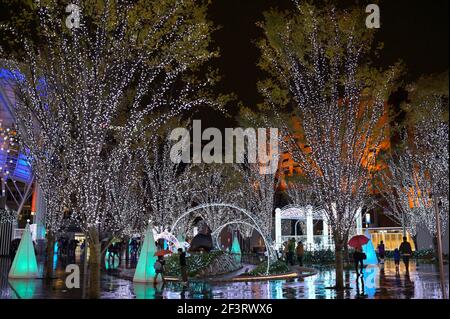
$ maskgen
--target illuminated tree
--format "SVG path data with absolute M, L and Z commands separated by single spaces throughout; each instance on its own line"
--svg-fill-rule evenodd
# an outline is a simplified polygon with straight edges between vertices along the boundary
M 275 208 L 275 194 L 278 185 L 278 181 L 276 174 L 268 172 L 265 167 L 262 167 L 260 163 L 247 163 L 243 165 L 241 172 L 244 178 L 243 192 L 243 198 L 241 202 L 246 209 L 248 211 L 252 213 L 260 228 L 265 239 L 270 242 L 273 223 L 273 216 Z
M 238 195 L 234 187 L 231 174 L 235 174 L 238 172 L 229 165 L 205 164 L 198 164 L 193 166 L 192 170 L 198 172 L 199 176 L 193 180 L 195 192 L 192 199 L 197 205 L 210 204 L 234 204 Z M 229 222 L 240 218 L 238 213 L 227 207 L 215 207 L 211 206 L 203 208 L 200 214 L 207 223 L 212 231 Z
M 286 193 L 288 196 L 291 203 L 296 205 L 303 206 L 309 206 L 307 205 L 316 206 L 316 203 L 314 199 L 314 194 L 312 189 L 308 185 L 306 181 L 295 178 L 289 178 L 287 184 Z
M 373 41 L 373 32 L 364 27 L 364 12 L 359 8 L 340 11 L 328 6 L 320 9 L 306 2 L 300 2 L 293 14 L 270 12 L 265 14 L 265 21 L 262 25 L 265 36 L 259 43 L 261 54 L 260 67 L 269 74 L 269 79 L 259 83 L 259 88 L 265 99 L 264 109 L 268 110 L 284 136 L 283 141 L 293 158 L 300 166 L 302 173 L 308 181 L 315 198 L 323 209 L 334 240 L 336 263 L 336 289 L 343 289 L 343 250 L 354 228 L 358 212 L 370 203 L 368 188 L 371 176 L 369 169 L 383 136 L 379 126 L 390 81 L 394 78 L 395 69 L 382 73 L 371 67 L 369 58 Z M 296 133 L 288 124 L 293 115 L 300 122 L 300 135 Z
M 40 109 L 38 120 L 48 122 L 55 117 L 59 120 L 57 128 L 49 137 L 57 140 L 63 156 L 56 159 L 65 172 L 67 187 L 70 191 L 70 216 L 86 234 L 90 250 L 90 291 L 92 297 L 98 297 L 99 285 L 101 246 L 100 232 L 111 219 L 107 212 L 108 170 L 111 155 L 121 157 L 121 152 L 127 153 L 132 143 L 144 138 L 144 132 L 152 132 L 171 118 L 192 107 L 208 104 L 215 105 L 206 95 L 207 87 L 213 82 L 212 77 L 202 81 L 191 71 L 216 54 L 208 49 L 211 26 L 206 19 L 206 6 L 193 0 L 135 1 L 106 1 L 87 0 L 72 2 L 79 6 L 81 14 L 80 26 L 69 29 L 65 23 L 67 17 L 59 15 L 63 10 L 57 1 L 36 1 L 40 24 L 41 36 L 38 43 L 33 43 L 16 32 L 24 47 L 25 57 L 23 63 L 7 62 L 8 69 L 19 70 L 24 76 L 16 76 L 18 102 L 16 107 L 19 112 L 31 115 L 36 109 Z M 36 88 L 42 86 L 44 93 Z
M 420 80 L 411 88 L 411 103 L 405 106 L 411 128 L 409 136 L 405 134 L 403 143 L 405 148 L 392 155 L 388 165 L 388 169 L 380 174 L 381 178 L 380 194 L 382 194 L 388 204 L 388 214 L 401 224 L 408 228 L 414 236 L 419 228 L 429 233 L 432 238 L 437 238 L 437 229 L 436 210 L 438 210 L 441 231 L 444 233 L 448 227 L 449 192 L 448 169 L 448 93 L 438 89 L 416 91 L 413 87 L 424 83 Z
M 134 151 L 124 155 L 122 158 L 112 158 L 109 163 L 108 172 L 109 178 L 106 179 L 106 200 L 107 206 L 106 211 L 108 215 L 104 219 L 105 221 L 103 225 L 104 231 L 109 233 L 111 238 L 115 236 L 128 238 L 135 234 L 143 234 L 147 224 L 149 216 L 145 206 L 146 196 L 146 190 L 144 186 L 144 175 L 142 171 L 142 157 L 138 151 Z
M 148 145 L 147 154 L 144 159 L 144 170 L 146 177 L 146 186 L 147 201 L 150 213 L 150 218 L 157 232 L 162 232 L 165 230 L 170 230 L 172 225 L 175 221 L 189 206 L 192 198 L 194 174 L 190 171 L 190 167 L 182 164 L 173 162 L 170 155 L 171 149 L 171 142 L 164 140 L 155 139 Z
M 380 189 L 380 193 L 387 203 L 386 213 L 396 221 L 407 229 L 414 236 L 417 231 L 417 227 L 421 225 L 417 217 L 429 212 L 430 207 L 423 206 L 419 199 L 423 194 L 420 190 L 419 185 L 420 175 L 419 169 L 412 154 L 407 150 L 404 154 L 391 159 L 388 163 L 388 170 L 380 172 L 382 189 Z
M 62 231 L 67 222 L 67 217 L 64 213 L 69 205 L 68 199 L 69 193 L 68 172 L 63 168 L 64 159 L 63 138 L 67 134 L 64 115 L 49 111 L 52 106 L 38 99 L 45 98 L 46 92 L 45 82 L 40 78 L 35 86 L 33 82 L 25 81 L 15 81 L 14 87 L 21 98 L 18 103 L 14 104 L 12 110 L 19 135 L 18 142 L 31 164 L 37 185 L 43 194 L 44 202 L 45 222 L 47 245 L 46 253 L 47 257 L 46 264 L 46 276 L 51 278 L 53 270 L 53 249 L 57 233 Z M 20 79 L 23 75 L 12 73 Z
M 418 198 L 420 198 L 424 206 L 433 205 L 433 208 L 438 210 L 442 234 L 444 234 L 448 226 L 449 213 L 449 144 L 448 105 L 448 92 L 447 97 L 439 96 L 430 96 L 419 106 L 428 112 L 429 116 L 420 119 L 416 127 L 414 134 L 415 157 L 418 164 L 420 173 L 419 186 L 424 194 Z M 428 213 L 422 214 L 420 219 L 432 237 L 436 238 L 436 215 Z M 424 196 L 426 191 L 428 198 Z

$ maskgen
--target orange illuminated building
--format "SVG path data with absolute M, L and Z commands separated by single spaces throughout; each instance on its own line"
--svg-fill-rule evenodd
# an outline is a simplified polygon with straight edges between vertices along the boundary
M 387 103 L 384 104 L 385 111 L 376 125 L 376 135 L 372 137 L 373 143 L 366 147 L 364 155 L 362 159 L 362 165 L 367 166 L 372 173 L 382 170 L 386 168 L 386 163 L 378 158 L 378 155 L 382 152 L 388 150 L 391 146 L 389 135 Z M 282 153 L 280 157 L 278 175 L 279 173 L 280 183 L 279 190 L 283 191 L 287 188 L 286 177 L 297 175 L 301 175 L 301 167 L 293 158 L 291 152 L 287 151 Z M 301 149 L 307 153 L 311 151 L 310 146 L 304 143 L 304 137 L 302 133 L 301 124 L 297 117 L 292 116 L 293 138 Z M 379 138 L 380 134 L 382 136 L 381 141 L 378 142 L 374 140 Z M 370 189 L 371 193 L 376 193 L 375 189 Z M 375 147 L 373 144 L 379 144 Z

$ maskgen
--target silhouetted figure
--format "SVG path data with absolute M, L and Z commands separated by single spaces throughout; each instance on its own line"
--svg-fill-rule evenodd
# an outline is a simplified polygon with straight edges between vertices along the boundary
M 186 253 L 183 250 L 182 248 L 178 248 L 179 257 L 180 273 L 181 271 L 182 280 L 185 284 L 188 280 L 187 267 L 186 257 Z
M 158 256 L 158 258 L 154 265 L 155 272 L 154 283 L 155 284 L 156 284 L 158 275 L 160 275 L 161 279 L 163 283 L 165 282 L 164 273 L 165 262 L 162 256 Z
M 138 246 L 137 240 L 133 238 L 130 243 L 130 246 L 131 260 L 133 263 L 137 262 Z
M 362 251 L 361 247 L 356 247 L 354 252 L 353 254 L 353 258 L 355 266 L 355 268 L 357 276 L 362 275 L 364 266 L 363 263 L 364 258 L 365 260 L 365 255 Z
M 399 270 L 400 258 L 401 257 L 400 254 L 399 250 L 396 248 L 393 253 L 393 255 L 395 266 L 396 275 L 399 274 Z
M 379 263 L 384 264 L 385 254 L 385 246 L 383 242 L 384 241 L 380 241 L 380 243 L 377 248 L 378 252 Z
M 403 237 L 403 241 L 400 246 L 399 249 L 401 255 L 404 263 L 405 265 L 407 275 L 409 272 L 409 261 L 412 254 L 412 250 L 411 245 L 407 240 L 407 237 Z
M 296 252 L 297 260 L 299 264 L 299 266 L 303 267 L 303 262 L 304 248 L 303 244 L 300 240 L 296 248 Z

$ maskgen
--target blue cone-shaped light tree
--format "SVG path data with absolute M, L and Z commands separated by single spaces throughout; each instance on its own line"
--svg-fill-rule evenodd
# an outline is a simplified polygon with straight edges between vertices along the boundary
M 241 250 L 239 242 L 236 234 L 235 233 L 233 240 L 231 248 L 231 251 L 230 251 L 233 255 L 238 263 L 242 262 L 241 261 Z
M 366 265 L 369 265 L 378 264 L 378 260 L 376 254 L 371 238 L 371 236 L 368 230 L 369 229 L 366 229 L 365 234 L 366 237 L 370 239 L 369 240 L 367 244 L 363 245 L 362 249 L 366 256 L 367 258 L 362 262 Z
M 157 259 L 155 252 L 157 251 L 151 224 L 149 224 L 145 234 L 144 240 L 139 257 L 138 262 L 133 279 L 134 282 L 154 282 L 155 272 L 154 265 Z
M 8 277 L 12 279 L 17 279 L 38 278 L 38 270 L 36 258 L 30 228 L 28 221 L 17 251 L 10 270 Z

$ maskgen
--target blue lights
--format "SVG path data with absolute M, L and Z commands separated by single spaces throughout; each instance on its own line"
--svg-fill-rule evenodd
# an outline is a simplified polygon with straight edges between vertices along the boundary
M 13 81 L 17 80 L 22 81 L 25 79 L 25 76 L 18 71 L 12 71 L 2 68 L 0 68 L 0 79 L 13 80 Z
M 6 140 L 7 136 L 3 139 L 0 140 L 2 146 L 0 150 L 0 166 L 4 172 L 9 175 L 12 179 L 27 183 L 32 179 L 32 171 L 28 160 L 25 154 L 19 153 L 15 146 L 10 145 L 9 141 Z M 15 103 L 11 99 L 8 87 L 11 87 L 11 83 L 25 80 L 25 77 L 18 71 L 12 71 L 2 68 L 0 70 L 0 110 L 6 118 L 1 118 L 2 123 L 7 125 L 2 129 L 10 129 L 14 118 L 11 112 L 12 103 Z M 39 81 L 40 90 L 44 91 L 45 81 Z
M 366 265 L 369 265 L 378 264 L 378 260 L 376 254 L 371 238 L 371 236 L 367 229 L 366 228 L 365 235 L 368 239 L 369 237 L 369 239 L 368 243 L 362 246 L 363 251 L 366 255 L 367 257 L 364 261 L 365 266 Z

